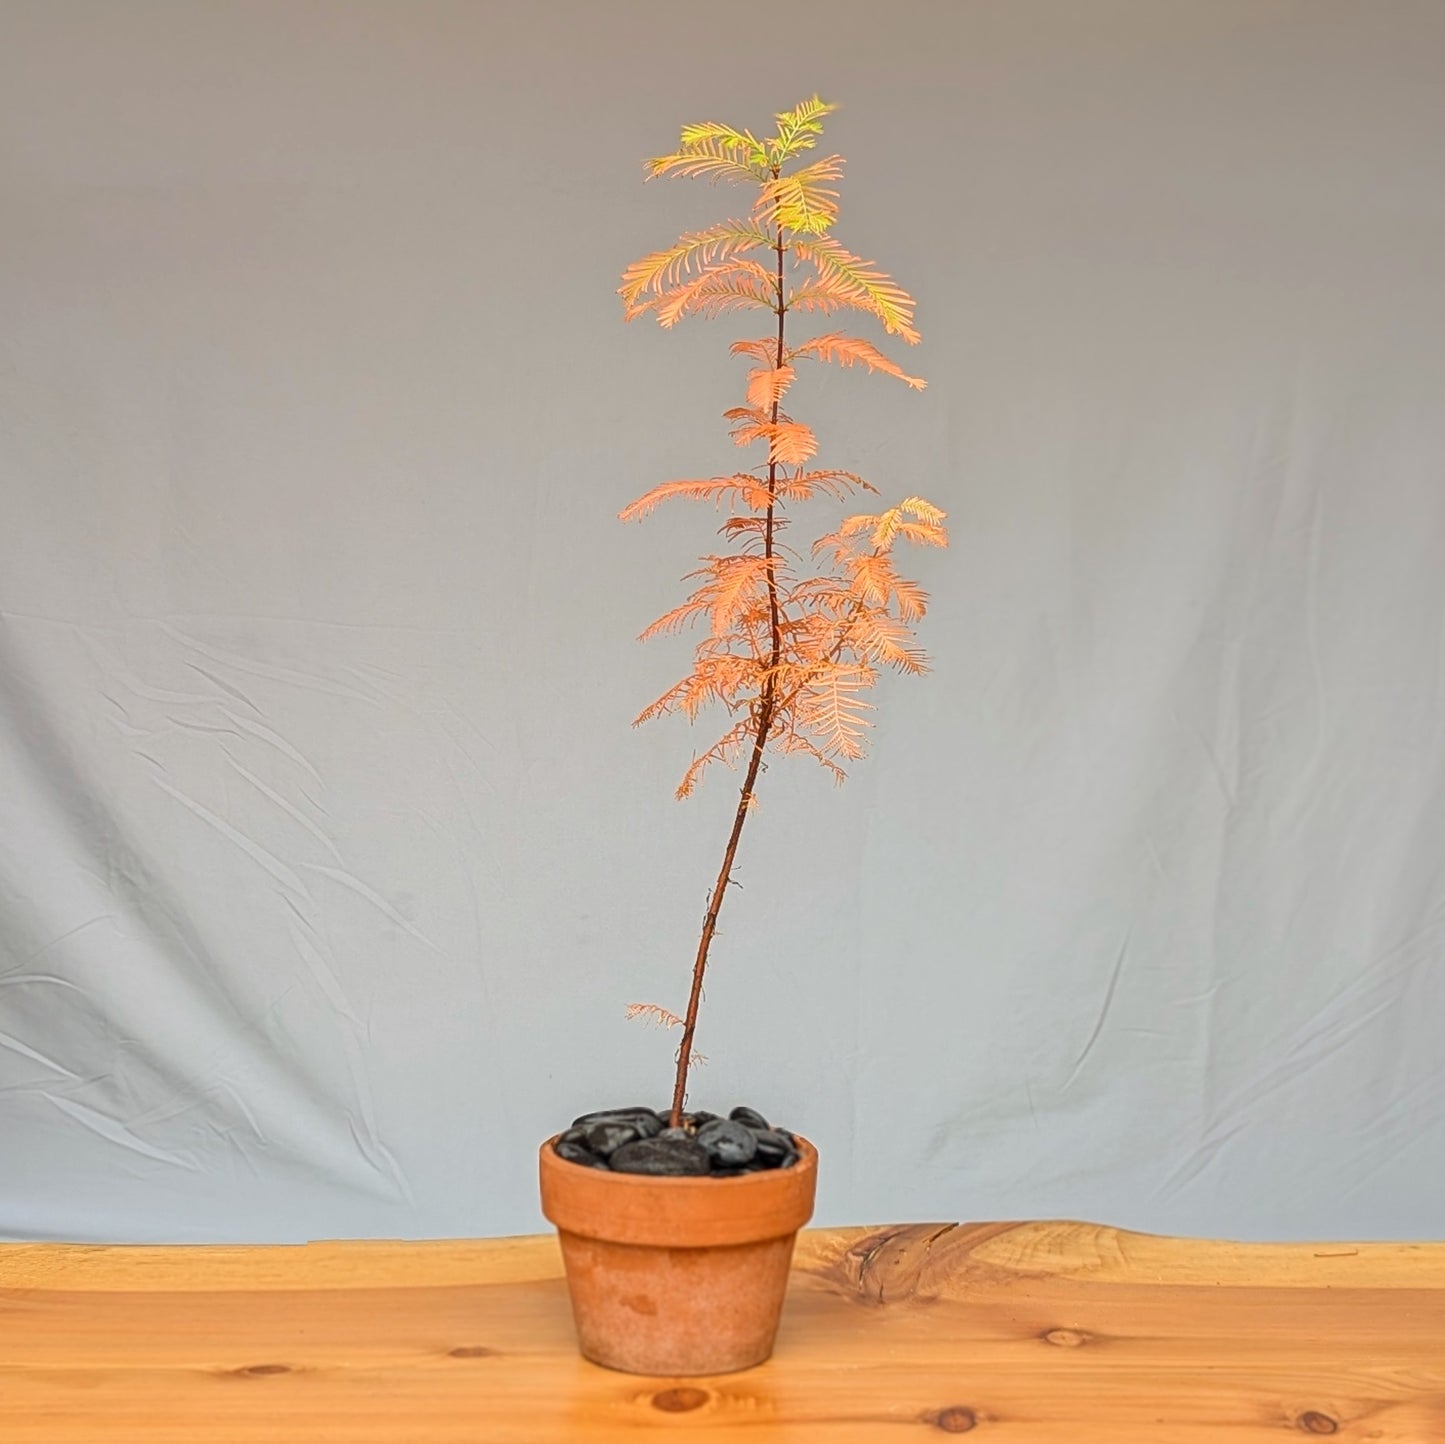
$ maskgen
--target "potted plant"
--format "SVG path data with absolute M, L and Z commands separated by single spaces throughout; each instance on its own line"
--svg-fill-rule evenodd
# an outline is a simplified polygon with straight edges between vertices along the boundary
M 767 753 L 806 754 L 841 781 L 844 763 L 861 756 L 870 707 L 864 696 L 884 668 L 921 673 L 927 661 L 913 643 L 912 626 L 924 613 L 927 596 L 893 566 L 897 542 L 945 546 L 944 513 L 919 497 L 847 519 L 801 554 L 783 535 L 799 504 L 876 490 L 853 472 L 815 465 L 817 437 L 783 407 L 799 370 L 811 362 L 860 366 L 923 388 L 868 340 L 833 329 L 803 340 L 794 333 L 799 319 L 851 310 L 871 315 L 891 335 L 916 344 L 912 299 L 885 274 L 833 240 L 842 157 L 809 158 L 832 106 L 815 97 L 776 117 L 776 134 L 764 138 L 714 122 L 686 126 L 676 152 L 647 161 L 647 173 L 741 183 L 755 193 L 748 215 L 690 233 L 627 268 L 620 290 L 627 320 L 652 313 L 666 329 L 685 317 L 748 311 L 767 313 L 768 334 L 733 342 L 731 352 L 748 363 L 744 403 L 725 412 L 734 442 L 761 457 L 754 466 L 725 476 L 664 482 L 623 509 L 622 520 L 639 519 L 668 500 L 690 497 L 726 510 L 722 549 L 701 559 L 693 594 L 646 629 L 644 639 L 702 625 L 691 671 L 642 711 L 636 722 L 720 705 L 730 721 L 719 739 L 695 756 L 676 791 L 684 799 L 714 762 L 742 772 L 738 799 L 698 939 L 685 1009 L 681 1016 L 651 1004 L 629 1008 L 681 1029 L 670 1106 L 609 1109 L 584 1115 L 540 1149 L 543 1210 L 559 1232 L 582 1353 L 591 1360 L 630 1372 L 679 1375 L 724 1373 L 760 1363 L 772 1350 L 796 1232 L 812 1214 L 818 1154 L 810 1143 L 740 1106 L 727 1118 L 686 1110 L 698 1017 L 709 955 Z

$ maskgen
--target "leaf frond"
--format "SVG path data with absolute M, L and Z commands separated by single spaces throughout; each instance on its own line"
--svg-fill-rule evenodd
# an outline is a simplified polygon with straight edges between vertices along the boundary
M 904 521 L 899 523 L 897 530 L 898 536 L 917 545 L 924 545 L 942 548 L 947 546 L 947 533 L 941 526 Z
M 800 235 L 822 237 L 837 220 L 839 192 L 825 184 L 842 178 L 843 157 L 834 155 L 819 160 L 799 170 L 777 177 L 764 185 L 753 208 L 754 216 L 764 223 L 782 228 Z
M 923 389 L 927 383 L 921 378 L 908 375 L 895 363 L 866 340 L 840 332 L 831 332 L 813 338 L 788 352 L 788 358 L 808 357 L 824 362 L 834 362 L 845 367 L 861 364 L 871 372 L 878 372 L 896 377 L 915 389 Z
M 839 526 L 838 535 L 845 537 L 852 537 L 864 531 L 875 531 L 885 514 L 879 515 L 857 514 L 845 518 Z
M 946 513 L 921 498 L 913 497 L 879 514 L 850 516 L 841 523 L 837 535 L 845 538 L 869 531 L 869 542 L 878 552 L 888 552 L 898 538 L 902 538 L 915 544 L 942 547 L 947 546 L 947 533 L 943 523 Z
M 846 779 L 847 773 L 834 759 L 830 757 L 808 738 L 795 729 L 791 728 L 779 734 L 777 741 L 778 750 L 785 753 L 803 753 L 810 756 L 824 767 L 831 775 L 836 785 L 841 785 Z
M 766 178 L 770 156 L 765 144 L 746 130 L 742 130 L 714 121 L 685 124 L 681 129 L 678 154 L 682 156 L 694 155 L 714 145 L 721 153 L 730 155 L 755 171 L 758 179 Z M 671 159 L 663 156 L 659 161 Z
M 785 302 L 788 312 L 812 312 L 831 314 L 848 309 L 859 309 L 851 295 L 825 283 L 815 277 L 786 294 Z
M 746 133 L 734 131 L 729 127 L 707 123 L 683 128 L 679 151 L 644 161 L 647 180 L 669 175 L 679 178 L 700 178 L 755 184 L 767 180 L 769 173 L 766 152 L 756 140 Z
M 875 492 L 874 487 L 860 476 L 847 471 L 831 469 L 805 472 L 800 471 L 791 476 L 778 477 L 776 489 L 778 497 L 790 501 L 809 500 L 820 492 L 841 500 L 849 495 L 854 488 Z
M 765 602 L 767 578 L 774 566 L 774 559 L 750 555 L 732 555 L 709 558 L 713 571 L 713 580 L 698 591 L 707 594 L 712 620 L 713 637 L 723 637 L 752 603 Z
M 698 657 L 690 674 L 672 685 L 634 719 L 633 726 L 640 726 L 665 714 L 681 712 L 691 720 L 707 702 L 715 701 L 731 707 L 735 704 L 738 693 L 750 687 L 755 681 L 757 666 L 755 658 L 728 653 Z
M 862 700 L 858 693 L 873 685 L 873 673 L 863 664 L 833 666 L 807 685 L 798 700 L 797 707 L 799 726 L 812 734 L 825 756 L 858 759 L 864 754 L 864 737 L 869 724 L 867 715 L 873 705 Z
M 712 762 L 721 762 L 731 767 L 735 767 L 739 755 L 752 735 L 752 722 L 750 718 L 737 723 L 716 743 L 704 753 L 694 758 L 674 793 L 677 800 L 684 800 L 693 793 L 702 774 Z
M 929 595 L 914 581 L 901 577 L 895 577 L 893 588 L 892 600 L 901 619 L 907 622 L 913 622 L 922 618 L 926 613 Z
M 684 314 L 710 318 L 732 310 L 754 309 L 772 312 L 775 308 L 774 297 L 757 282 L 743 278 L 735 280 L 714 280 L 710 278 L 690 291 L 684 310 L 673 317 L 674 321 Z
M 885 608 L 891 600 L 896 576 L 890 557 L 886 552 L 869 554 L 853 558 L 849 564 L 851 589 L 855 595 L 866 607 Z
M 835 111 L 839 107 L 823 102 L 816 94 L 792 109 L 776 114 L 777 134 L 768 144 L 768 158 L 774 164 L 780 164 L 803 150 L 812 148 L 823 129 L 821 122 L 823 117 Z
M 914 301 L 908 294 L 873 263 L 848 252 L 830 236 L 799 238 L 793 245 L 794 254 L 813 265 L 823 286 L 844 303 L 875 315 L 890 334 L 896 334 L 911 345 L 922 339 L 912 324 Z M 795 296 L 790 304 L 798 304 Z
M 684 1019 L 660 1005 L 648 1003 L 633 1003 L 626 1006 L 624 1017 L 629 1021 L 641 1018 L 650 1023 L 669 1028 L 684 1026 Z
M 719 528 L 719 533 L 734 539 L 744 536 L 762 538 L 766 535 L 767 522 L 764 516 L 734 516 L 726 520 Z M 773 527 L 775 532 L 787 525 L 787 517 L 774 516 Z
M 857 599 L 850 588 L 833 577 L 815 576 L 798 581 L 784 599 L 787 606 L 805 609 L 805 615 L 798 620 L 800 629 L 811 633 L 807 644 L 799 643 L 799 652 L 815 660 L 831 651 L 837 639 L 836 621 L 856 609 Z
M 774 423 L 767 414 L 754 408 L 734 408 L 728 415 L 731 420 L 736 412 L 740 421 L 731 434 L 736 445 L 745 446 L 762 439 L 769 445 L 769 464 L 786 465 L 801 465 L 816 454 L 818 444 L 814 432 L 805 424 L 781 418 Z
M 795 369 L 788 365 L 777 367 L 769 365 L 751 370 L 748 374 L 747 401 L 749 406 L 761 411 L 769 411 L 778 404 L 795 377 Z
M 835 567 L 845 566 L 849 561 L 855 558 L 857 543 L 850 537 L 844 536 L 840 530 L 819 537 L 812 545 L 812 556 L 816 559 L 827 556 L 831 565 Z
M 777 345 L 776 338 L 766 337 L 757 339 L 734 341 L 730 347 L 730 354 L 751 356 L 761 364 L 767 366 L 774 366 L 777 362 Z
M 920 674 L 928 670 L 927 655 L 912 645 L 912 632 L 905 623 L 878 609 L 860 609 L 850 622 L 845 638 L 846 647 L 871 662 L 892 667 L 903 673 Z
M 619 514 L 619 521 L 628 522 L 643 518 L 663 502 L 675 498 L 710 500 L 719 505 L 724 497 L 737 494 L 744 485 L 755 486 L 757 481 L 749 473 L 738 473 L 731 476 L 702 479 L 685 479 L 666 482 L 656 486 L 624 508 Z
M 923 498 L 914 496 L 906 498 L 898 504 L 898 509 L 907 515 L 911 516 L 924 523 L 941 526 L 948 514 Z
M 626 318 L 630 320 L 655 306 L 657 298 L 698 271 L 756 248 L 772 245 L 774 241 L 752 221 L 728 220 L 698 231 L 685 233 L 672 245 L 651 253 L 627 266 L 617 293 L 623 298 Z
M 678 632 L 711 612 L 711 598 L 699 592 L 649 624 L 638 636 L 638 641 L 646 641 L 658 636 Z
M 776 281 L 772 274 L 759 264 L 745 258 L 736 257 L 706 267 L 697 275 L 651 300 L 640 303 L 636 310 L 655 309 L 659 325 L 668 330 L 687 314 L 715 314 L 721 298 L 732 298 L 737 304 L 750 303 L 772 310 L 776 303 Z

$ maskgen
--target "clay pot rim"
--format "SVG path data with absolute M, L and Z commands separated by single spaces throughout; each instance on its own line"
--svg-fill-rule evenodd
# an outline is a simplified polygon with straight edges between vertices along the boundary
M 598 1186 L 626 1186 L 656 1188 L 660 1185 L 715 1188 L 731 1185 L 755 1185 L 787 1175 L 793 1176 L 816 1167 L 818 1156 L 817 1148 L 801 1134 L 791 1134 L 799 1146 L 799 1160 L 788 1169 L 769 1169 L 729 1178 L 719 1178 L 709 1175 L 654 1175 L 623 1173 L 591 1168 L 563 1158 L 555 1153 L 554 1145 L 561 1136 L 561 1131 L 544 1142 L 539 1151 L 545 1166 L 549 1154 L 552 1164 L 567 1169 L 575 1169 L 594 1176 Z

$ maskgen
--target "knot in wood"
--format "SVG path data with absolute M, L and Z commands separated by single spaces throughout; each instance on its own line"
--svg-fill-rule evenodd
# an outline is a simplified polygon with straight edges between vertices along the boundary
M 466 1345 L 452 1348 L 448 1351 L 449 1357 L 461 1359 L 491 1357 L 495 1351 L 485 1346 L 477 1345 Z
M 653 1407 L 666 1412 L 686 1412 L 697 1409 L 706 1403 L 709 1398 L 707 1391 L 694 1387 L 676 1387 L 664 1390 L 653 1396 L 652 1401 Z
M 937 1412 L 932 1420 L 936 1428 L 944 1432 L 957 1434 L 971 1431 L 977 1425 L 977 1418 L 972 1410 L 964 1406 L 951 1406 Z
M 1331 1435 L 1337 1432 L 1339 1425 L 1335 1419 L 1318 1411 L 1310 1410 L 1303 1413 L 1298 1420 L 1298 1427 L 1304 1432 L 1317 1435 Z
M 1083 1346 L 1091 1341 L 1091 1337 L 1087 1332 L 1065 1328 L 1049 1330 L 1042 1336 L 1045 1342 L 1059 1347 L 1070 1348 L 1075 1348 Z
M 290 1366 L 279 1363 L 262 1363 L 242 1367 L 236 1370 L 238 1374 L 249 1376 L 264 1376 L 284 1374 L 290 1372 Z

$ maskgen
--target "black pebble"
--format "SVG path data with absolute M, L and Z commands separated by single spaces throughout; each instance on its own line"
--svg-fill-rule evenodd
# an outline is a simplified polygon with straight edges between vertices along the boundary
M 601 1157 L 608 1157 L 619 1147 L 639 1139 L 641 1135 L 632 1120 L 624 1121 L 596 1121 L 585 1130 L 584 1142 L 593 1153 Z
M 728 1116 L 731 1121 L 741 1123 L 747 1127 L 759 1131 L 768 1131 L 770 1126 L 765 1118 L 755 1110 L 744 1106 L 740 1106 L 733 1109 Z
M 798 1151 L 790 1139 L 775 1131 L 769 1130 L 754 1133 L 758 1159 L 770 1167 L 781 1167 L 790 1166 L 799 1156 Z
M 610 1167 L 617 1172 L 663 1176 L 687 1176 L 708 1174 L 710 1165 L 707 1152 L 694 1141 L 685 1137 L 673 1139 L 660 1137 L 652 1139 L 642 1139 L 622 1145 L 610 1158 Z
M 592 1153 L 584 1144 L 564 1136 L 558 1139 L 554 1150 L 558 1156 L 568 1161 L 590 1167 L 604 1168 L 608 1166 L 606 1161 Z
M 572 1128 L 586 1128 L 595 1123 L 610 1122 L 626 1122 L 636 1127 L 640 1136 L 650 1136 L 648 1131 L 656 1120 L 653 1110 L 646 1108 L 616 1108 L 597 1111 L 585 1114 L 573 1120 Z
M 715 1168 L 742 1167 L 752 1162 L 758 1151 L 757 1135 L 741 1122 L 718 1119 L 714 1119 L 699 1129 L 696 1142 L 706 1150 Z

